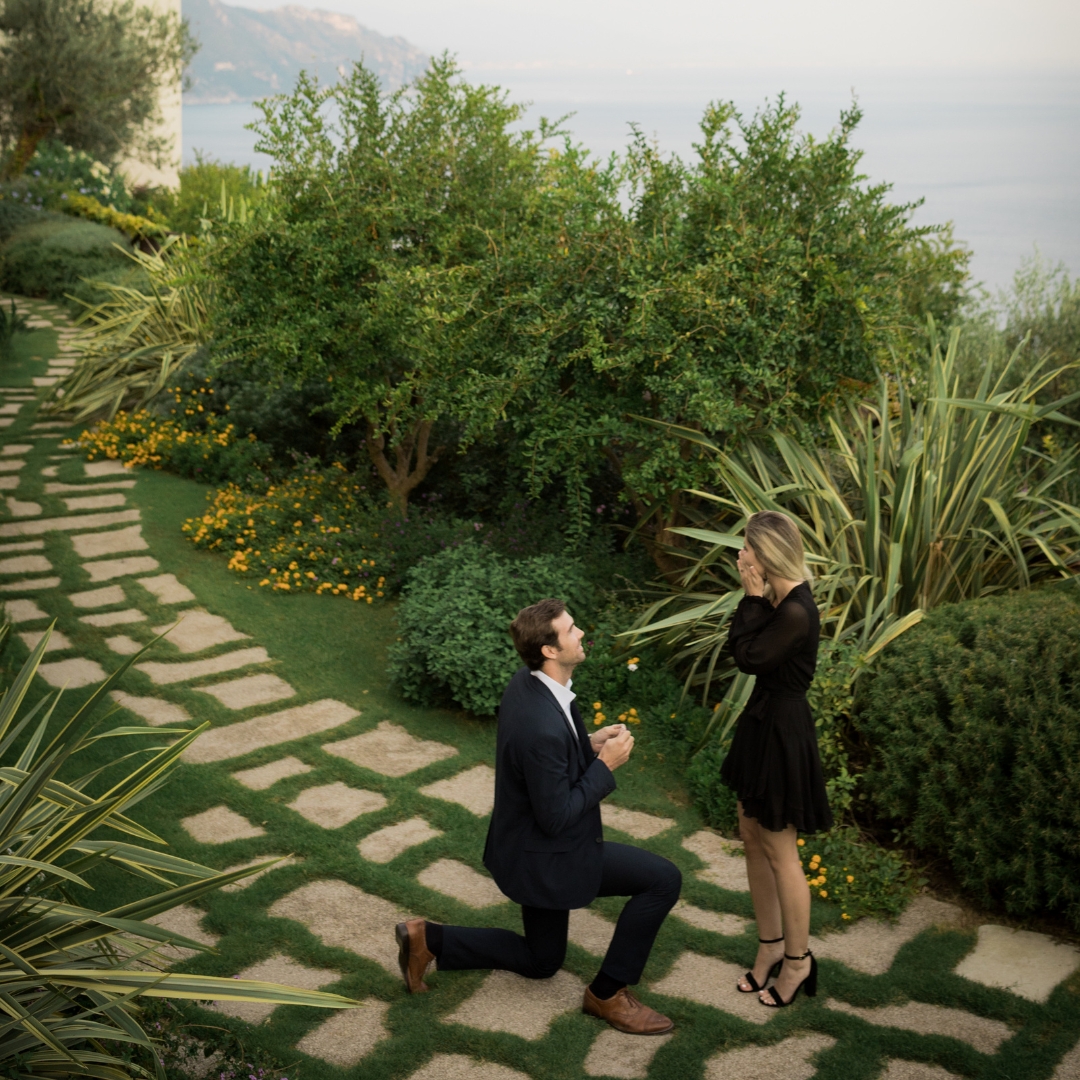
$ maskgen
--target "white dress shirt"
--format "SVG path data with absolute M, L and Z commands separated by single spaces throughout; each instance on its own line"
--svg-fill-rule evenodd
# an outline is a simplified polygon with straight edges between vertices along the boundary
M 563 711 L 574 739 L 578 740 L 578 734 L 574 724 L 570 707 L 572 702 L 576 699 L 576 695 L 571 691 L 572 679 L 568 681 L 565 686 L 554 680 L 540 670 L 532 670 L 531 675 L 539 679 L 552 692 Z

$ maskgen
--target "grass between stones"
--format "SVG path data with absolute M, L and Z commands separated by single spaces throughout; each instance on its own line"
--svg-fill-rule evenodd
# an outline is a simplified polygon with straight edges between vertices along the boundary
M 688 804 L 680 777 L 643 732 L 633 764 L 619 772 L 615 804 L 637 815 L 609 815 L 609 838 L 639 844 L 671 859 L 683 870 L 685 918 L 670 917 L 662 930 L 640 988 L 643 997 L 676 1020 L 674 1037 L 631 1049 L 575 1006 L 577 988 L 596 973 L 598 938 L 619 913 L 620 899 L 598 900 L 576 934 L 557 984 L 528 986 L 488 972 L 435 972 L 430 993 L 410 998 L 393 972 L 392 912 L 403 911 L 437 920 L 520 929 L 518 909 L 509 903 L 480 907 L 492 894 L 477 885 L 486 826 L 482 783 L 494 763 L 494 725 L 448 712 L 404 704 L 386 680 L 386 647 L 394 635 L 393 609 L 307 595 L 277 596 L 225 569 L 225 560 L 194 549 L 179 531 L 184 519 L 204 511 L 206 488 L 165 474 L 141 473 L 124 506 L 138 511 L 149 553 L 195 597 L 193 603 L 166 602 L 184 591 L 125 575 L 103 608 L 76 607 L 68 597 L 93 586 L 68 532 L 45 531 L 40 552 L 60 578 L 60 586 L 16 594 L 22 612 L 46 611 L 71 645 L 56 658 L 83 658 L 114 671 L 121 659 L 106 643 L 108 622 L 84 622 L 86 615 L 137 610 L 147 618 L 121 623 L 128 636 L 144 645 L 184 610 L 202 608 L 251 640 L 220 636 L 203 651 L 183 652 L 164 638 L 148 657 L 159 665 L 222 656 L 241 648 L 264 648 L 270 660 L 236 671 L 161 686 L 135 669 L 121 683 L 128 700 L 155 699 L 175 707 L 166 715 L 210 721 L 216 730 L 308 703 L 335 700 L 358 714 L 330 729 L 226 759 L 183 765 L 171 783 L 141 803 L 135 814 L 182 855 L 223 869 L 274 854 L 293 860 L 176 916 L 216 943 L 216 952 L 182 959 L 178 968 L 220 975 L 304 967 L 320 985 L 369 1002 L 369 1018 L 335 1019 L 320 1010 L 284 1006 L 252 1021 L 207 1009 L 207 1024 L 234 1026 L 252 1051 L 273 1054 L 300 1080 L 400 1080 L 414 1075 L 488 1077 L 467 1062 L 491 1062 L 490 1077 L 526 1074 L 536 1080 L 579 1080 L 592 1075 L 644 1076 L 664 1080 L 746 1075 L 854 1080 L 942 1075 L 927 1066 L 982 1080 L 1045 1080 L 1080 1038 L 1080 974 L 1075 973 L 1040 1003 L 963 978 L 953 971 L 976 942 L 973 929 L 930 926 L 902 945 L 885 972 L 871 975 L 823 958 L 820 996 L 771 1013 L 736 994 L 730 978 L 751 964 L 757 943 L 748 893 L 730 888 L 736 852 L 698 836 L 702 822 Z M 67 517 L 68 486 L 89 483 L 80 460 L 56 453 L 56 438 L 31 438 L 33 408 L 25 406 L 1 440 L 27 445 L 17 498 L 40 503 L 43 518 Z M 97 876 L 90 902 L 105 909 L 142 893 L 144 883 L 112 869 Z M 205 690 L 256 675 L 271 675 L 296 697 L 242 699 Z M 928 1005 L 971 1013 L 971 1039 L 1004 1025 L 1010 1033 L 993 1053 L 982 1053 L 964 1038 L 963 1016 L 950 1028 Z M 0 372 L 0 383 L 27 385 L 45 366 L 20 354 Z M 360 757 L 333 744 L 389 749 L 413 770 L 366 768 L 379 754 Z M 181 822 L 195 818 L 214 837 L 219 818 L 241 838 L 200 844 Z M 82 773 L 133 747 L 108 739 L 78 764 Z M 813 933 L 843 932 L 835 908 L 814 903 Z M 366 860 L 358 848 L 366 838 L 411 821 L 398 847 L 375 841 Z M 28 653 L 16 636 L 0 661 L 8 679 Z M 960 1038 L 890 1026 L 892 1019 L 928 1017 L 924 1029 L 958 1031 Z M 91 693 L 86 687 L 67 691 L 57 720 Z M 121 710 L 105 724 L 143 722 L 136 712 Z M 781 1043 L 790 1038 L 791 1053 L 777 1065 Z M 354 920 L 360 909 L 374 913 L 366 926 Z M 45 624 L 32 620 L 18 629 L 38 632 Z M 660 829 L 641 813 L 673 823 Z M 31 699 L 50 688 L 39 679 Z

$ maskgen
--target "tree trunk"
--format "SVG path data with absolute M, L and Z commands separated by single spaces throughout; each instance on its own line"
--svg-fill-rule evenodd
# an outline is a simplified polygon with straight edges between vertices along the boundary
M 392 466 L 387 454 L 386 434 L 377 431 L 369 421 L 365 440 L 370 459 L 387 488 L 392 505 L 402 517 L 406 516 L 409 497 L 412 490 L 423 481 L 445 448 L 440 446 L 429 452 L 429 442 L 433 421 L 419 421 L 414 423 L 409 432 L 392 447 L 394 462 Z M 396 425 L 391 423 L 390 434 L 392 443 L 396 434 Z

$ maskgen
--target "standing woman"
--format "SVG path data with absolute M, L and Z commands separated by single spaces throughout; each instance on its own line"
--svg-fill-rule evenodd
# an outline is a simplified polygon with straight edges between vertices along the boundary
M 813 599 L 799 529 L 789 516 L 771 510 L 750 515 L 738 564 L 745 595 L 738 606 L 729 631 L 729 646 L 740 671 L 758 676 L 755 687 L 739 721 L 720 775 L 738 797 L 739 824 L 760 942 L 755 964 L 736 985 L 742 993 L 758 992 L 763 1006 L 779 1007 L 791 1004 L 802 987 L 810 997 L 816 994 L 817 964 L 809 949 L 810 894 L 798 854 L 797 832 L 821 832 L 832 825 L 817 745 L 816 733 L 806 696 L 815 671 L 819 638 L 819 614 Z

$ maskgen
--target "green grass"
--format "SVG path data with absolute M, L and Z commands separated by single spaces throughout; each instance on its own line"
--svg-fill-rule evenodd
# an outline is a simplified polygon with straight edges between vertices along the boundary
M 314 768 L 260 793 L 241 786 L 230 774 L 283 756 L 278 746 L 223 763 L 181 767 L 169 786 L 140 805 L 135 815 L 185 857 L 222 867 L 270 853 L 299 855 L 304 862 L 268 874 L 243 891 L 211 896 L 203 904 L 206 929 L 222 936 L 217 951 L 185 961 L 184 969 L 229 976 L 279 951 L 308 966 L 334 968 L 342 978 L 328 990 L 391 1003 L 386 1022 L 392 1034 L 355 1068 L 341 1070 L 295 1051 L 295 1042 L 327 1018 L 321 1011 L 283 1006 L 257 1028 L 208 1011 L 206 1021 L 241 1032 L 250 1052 L 288 1062 L 291 1080 L 396 1080 L 407 1077 L 436 1053 L 463 1053 L 521 1070 L 538 1080 L 584 1080 L 583 1060 L 602 1026 L 577 1012 L 563 1014 L 537 1042 L 440 1022 L 482 984 L 487 972 L 443 972 L 432 976 L 433 993 L 412 998 L 378 965 L 343 949 L 328 947 L 297 923 L 268 917 L 268 907 L 306 882 L 336 878 L 435 920 L 521 929 L 518 910 L 509 904 L 481 914 L 419 884 L 414 875 L 438 857 L 452 857 L 480 870 L 486 824 L 456 805 L 425 797 L 417 788 L 482 762 L 493 765 L 495 726 L 454 713 L 407 705 L 386 681 L 386 646 L 394 636 L 393 609 L 325 597 L 274 594 L 226 570 L 224 557 L 196 550 L 179 530 L 183 520 L 204 510 L 207 488 L 166 474 L 140 472 L 132 503 L 140 508 L 151 553 L 193 591 L 201 603 L 270 651 L 276 671 L 306 700 L 330 696 L 361 710 L 361 715 L 340 729 L 289 744 L 288 751 Z M 972 945 L 973 933 L 928 931 L 902 949 L 888 974 L 870 978 L 829 960 L 821 963 L 821 995 L 775 1014 L 766 1026 L 647 990 L 686 948 L 748 967 L 756 949 L 755 934 L 723 939 L 670 918 L 662 929 L 645 974 L 643 997 L 676 1020 L 676 1036 L 658 1051 L 648 1075 L 655 1080 L 695 1080 L 715 1051 L 776 1042 L 795 1032 L 818 1031 L 838 1040 L 817 1062 L 821 1080 L 872 1080 L 888 1056 L 923 1061 L 978 1080 L 1044 1080 L 1080 1035 L 1080 974 L 1058 988 L 1044 1007 L 960 978 L 951 971 Z M 643 728 L 633 764 L 619 771 L 616 803 L 675 818 L 678 827 L 642 845 L 675 861 L 684 872 L 684 899 L 703 908 L 752 917 L 749 898 L 700 881 L 693 875 L 700 865 L 678 842 L 702 825 L 687 798 L 677 766 L 666 760 Z M 827 996 L 866 1007 L 917 999 L 1003 1021 L 1017 1033 L 989 1058 L 960 1042 L 876 1026 L 825 1008 Z M 81 654 L 113 670 L 119 661 L 103 642 L 112 632 L 150 641 L 151 627 L 170 622 L 173 612 L 125 580 L 129 598 L 150 615 L 149 622 L 103 632 L 83 626 L 65 594 L 90 587 L 65 535 L 46 535 L 45 552 L 62 577 L 62 588 L 36 597 Z M 320 744 L 367 730 L 390 719 L 419 737 L 454 744 L 459 754 L 399 779 L 387 778 L 324 752 Z M 333 831 L 313 825 L 286 807 L 301 789 L 338 780 L 386 795 L 387 807 Z M 445 834 L 380 867 L 360 859 L 355 844 L 372 831 L 418 814 Z M 180 827 L 179 819 L 223 803 L 268 831 L 264 837 L 221 845 L 199 845 Z M 157 688 L 133 670 L 122 683 L 128 693 L 160 695 L 185 706 L 195 719 L 224 725 L 280 706 L 232 712 L 205 694 L 179 687 Z M 57 440 L 41 439 L 30 456 L 19 498 L 41 501 L 46 516 L 65 512 L 57 496 L 45 496 L 39 467 L 47 463 Z M 107 908 L 139 894 L 146 886 L 116 870 L 98 873 L 90 903 Z M 571 943 L 566 967 L 584 981 L 592 978 L 599 960 Z M 812 916 L 815 933 L 838 923 L 836 908 L 815 902 Z M 27 655 L 21 641 L 13 640 L 0 662 L 8 677 Z M 32 417 L 24 415 L 2 435 L 5 443 L 25 440 Z M 58 480 L 82 478 L 81 463 L 70 459 L 58 463 Z M 80 762 L 80 772 L 129 747 L 112 744 L 94 750 L 99 760 Z M 605 899 L 595 909 L 611 918 L 622 901 Z M 89 689 L 65 695 L 82 701 Z

